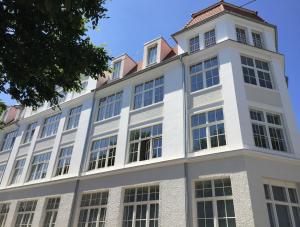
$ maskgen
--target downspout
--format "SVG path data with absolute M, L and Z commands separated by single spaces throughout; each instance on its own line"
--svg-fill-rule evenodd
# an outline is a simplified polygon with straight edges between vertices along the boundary
M 184 126 L 184 156 L 185 160 L 187 159 L 188 155 L 188 150 L 187 141 L 189 141 L 187 137 L 188 128 L 187 127 L 188 123 L 187 104 L 187 98 L 186 79 L 186 74 L 185 65 L 183 61 L 183 57 L 181 54 L 180 59 L 182 71 L 182 83 L 184 99 L 183 100 L 183 108 L 184 114 L 183 118 Z M 188 195 L 189 189 L 188 184 L 189 186 L 188 179 L 188 168 L 186 160 L 184 163 L 184 168 L 185 188 L 185 206 L 186 226 L 188 227 L 190 223 L 190 216 L 188 210 L 189 209 L 188 204 L 189 197 Z
M 74 223 L 75 222 L 74 217 L 76 209 L 76 203 L 78 195 L 79 188 L 80 178 L 85 161 L 85 156 L 88 145 L 88 140 L 90 137 L 91 129 L 93 121 L 92 117 L 93 115 L 95 103 L 95 99 L 96 89 L 95 89 L 91 92 L 93 92 L 92 99 L 93 100 L 92 103 L 91 113 L 90 113 L 87 133 L 85 138 L 84 147 L 81 160 L 82 160 L 80 164 L 78 177 L 76 181 L 74 191 L 74 195 L 72 201 L 70 219 L 69 217 L 68 227 L 72 227 L 72 226 Z

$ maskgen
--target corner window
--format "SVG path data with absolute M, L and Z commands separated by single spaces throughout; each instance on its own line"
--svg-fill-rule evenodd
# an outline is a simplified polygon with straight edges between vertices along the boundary
M 191 87 L 191 92 L 197 91 L 206 88 L 219 84 L 219 74 L 218 61 L 217 57 L 213 57 L 202 62 L 200 62 L 194 65 L 190 66 Z
M 18 131 L 16 130 L 5 134 L 4 139 L 2 145 L 1 151 L 7 151 L 12 149 L 16 138 L 17 134 Z
M 154 47 L 150 47 L 148 50 L 147 63 L 147 65 L 155 64 L 157 61 L 157 46 L 152 46 Z
M 117 61 L 119 62 L 115 62 L 113 66 L 113 70 L 112 79 L 115 80 L 113 79 L 118 79 L 120 78 L 121 66 L 121 61 Z
M 216 44 L 215 29 L 214 29 L 212 30 L 211 30 L 205 33 L 204 36 L 205 47 L 207 48 L 212 46 Z
M 272 149 L 278 151 L 287 152 L 287 147 L 285 139 L 284 131 L 284 127 L 280 115 L 256 110 L 250 110 L 250 116 L 252 124 L 252 128 L 255 146 L 263 148 Z
M 26 143 L 30 143 L 33 137 L 35 131 L 36 125 L 37 127 L 37 122 L 36 122 L 29 124 L 25 132 L 23 143 L 25 144 Z
M 237 41 L 244 44 L 247 44 L 247 39 L 246 30 L 244 28 L 236 27 L 236 33 Z
M 226 145 L 226 141 L 225 132 L 224 122 L 223 109 L 217 109 L 211 111 L 193 115 L 191 118 L 192 134 L 192 139 L 193 139 L 192 143 L 193 151 L 197 151 L 206 149 L 209 147 L 213 148 Z
M 72 146 L 70 147 L 66 147 L 61 149 L 60 152 L 57 165 L 56 176 L 58 176 L 68 174 L 69 170 L 70 164 L 73 148 Z
M 130 145 L 129 148 L 128 163 L 139 161 L 142 161 L 151 159 L 161 157 L 162 153 L 162 124 L 158 124 L 158 125 L 151 126 L 144 128 L 130 131 L 130 142 L 129 140 Z
M 122 91 L 115 94 L 111 95 L 107 97 L 101 98 L 99 104 L 99 108 L 98 112 L 97 121 L 101 121 L 105 119 L 111 118 L 111 117 L 119 115 L 121 111 L 122 97 L 123 92 Z
M 78 125 L 81 112 L 81 110 L 82 106 L 77 106 L 79 107 L 72 108 L 69 113 L 68 123 L 67 124 L 66 130 L 71 130 L 69 129 L 77 128 Z
M 256 32 L 252 32 L 253 45 L 258 48 L 261 48 L 262 50 L 263 46 L 263 41 L 262 36 L 261 34 Z
M 192 53 L 198 51 L 200 48 L 199 40 L 199 36 L 198 35 L 194 37 L 189 40 L 189 45 L 190 53 Z
M 58 127 L 60 119 L 61 114 L 57 114 L 55 115 L 54 115 L 45 119 L 42 129 L 41 138 L 43 138 L 51 136 L 56 134 Z
M 265 61 L 260 60 L 251 58 L 249 57 L 241 56 L 242 69 L 245 83 L 253 84 L 254 85 L 258 85 L 261 87 L 270 88 L 268 89 L 273 89 L 273 85 L 270 72 L 269 63 Z
M 52 152 L 47 152 L 49 153 L 38 154 L 34 156 L 32 161 L 30 174 L 29 177 L 28 181 L 36 180 L 45 178 L 47 173 L 48 165 L 50 159 L 51 153 Z
M 134 95 L 134 104 L 133 109 L 137 109 L 143 107 L 148 106 L 154 103 L 160 102 L 163 100 L 164 96 L 164 78 L 163 76 L 153 80 L 149 81 L 145 83 L 135 86 Z
M 11 184 L 19 183 L 20 181 L 21 176 L 22 174 L 26 159 L 24 158 L 22 159 L 17 160 L 14 167 L 13 174 L 11 180 Z

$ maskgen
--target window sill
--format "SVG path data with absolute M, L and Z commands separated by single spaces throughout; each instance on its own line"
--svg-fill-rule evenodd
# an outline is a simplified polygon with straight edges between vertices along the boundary
M 266 148 L 262 148 L 254 146 L 252 149 L 256 151 L 268 154 L 276 155 L 277 156 L 281 156 L 285 157 L 294 158 L 296 157 L 295 153 L 293 153 L 289 151 L 279 151 Z
M 141 161 L 137 161 L 129 163 L 125 163 L 125 167 L 132 167 L 144 165 L 151 164 L 155 163 L 160 162 L 163 160 L 163 157 L 156 157 L 158 158 L 154 158 L 147 160 Z
M 191 96 L 193 96 L 205 94 L 213 91 L 218 90 L 222 88 L 222 84 L 218 84 L 210 87 L 195 91 L 191 92 L 190 93 Z
M 12 150 L 13 149 L 8 149 L 10 150 L 6 150 L 0 151 L 0 154 L 10 153 Z
M 40 142 L 51 139 L 56 137 L 56 134 L 46 137 L 40 138 L 36 140 L 36 144 L 38 142 Z
M 270 88 L 261 87 L 261 86 L 248 83 L 244 82 L 245 86 L 251 87 L 254 88 L 263 90 L 279 94 L 279 91 L 274 88 L 270 89 Z
M 164 102 L 165 101 L 162 101 L 146 106 L 136 109 L 130 111 L 130 114 L 133 114 L 146 111 L 146 110 L 161 106 L 163 106 Z
M 19 148 L 24 147 L 25 147 L 31 144 L 31 140 L 30 142 L 20 144 L 19 147 Z
M 71 133 L 77 131 L 78 127 L 75 128 L 67 129 L 62 132 L 62 135 Z
M 94 126 L 95 126 L 99 125 L 104 124 L 111 121 L 118 120 L 120 118 L 120 114 L 103 120 L 97 121 L 94 122 Z

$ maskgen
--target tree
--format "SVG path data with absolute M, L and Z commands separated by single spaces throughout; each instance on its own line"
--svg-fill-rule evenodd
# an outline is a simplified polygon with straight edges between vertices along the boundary
M 21 104 L 28 106 L 37 107 L 47 100 L 56 105 L 61 94 L 57 90 L 58 87 L 62 88 L 64 92 L 77 91 L 81 91 L 81 75 L 88 75 L 95 79 L 99 76 L 104 76 L 104 72 L 109 70 L 108 62 L 110 58 L 104 48 L 94 46 L 87 34 L 88 26 L 95 30 L 101 18 L 106 18 L 106 10 L 104 7 L 105 0 L 0 0 L 0 91 L 10 95 Z
M 0 117 L 1 117 L 3 113 L 6 109 L 6 107 L 5 103 L 1 100 L 0 101 Z M 1 130 L 4 126 L 4 122 L 0 120 L 0 128 Z

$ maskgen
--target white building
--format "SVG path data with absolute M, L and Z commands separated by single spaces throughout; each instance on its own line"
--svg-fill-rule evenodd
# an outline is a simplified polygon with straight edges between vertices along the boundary
M 61 109 L 53 110 L 46 104 L 36 111 L 26 108 L 21 114 L 19 108 L 14 108 L 6 113 L 4 118 L 12 120 L 13 113 L 18 113 L 18 120 L 9 122 L 1 133 L 0 172 L 0 227 L 20 226 L 119 227 L 176 227 L 234 227 L 300 227 L 299 185 L 300 181 L 300 142 L 295 119 L 288 93 L 284 69 L 284 56 L 277 51 L 277 27 L 266 22 L 254 12 L 222 1 L 193 15 L 191 21 L 181 30 L 172 35 L 177 44 L 172 49 L 162 37 L 145 43 L 143 60 L 138 63 L 125 54 L 113 60 L 114 71 L 107 81 L 97 81 L 85 78 L 85 90 L 80 94 L 68 94 L 61 104 Z

